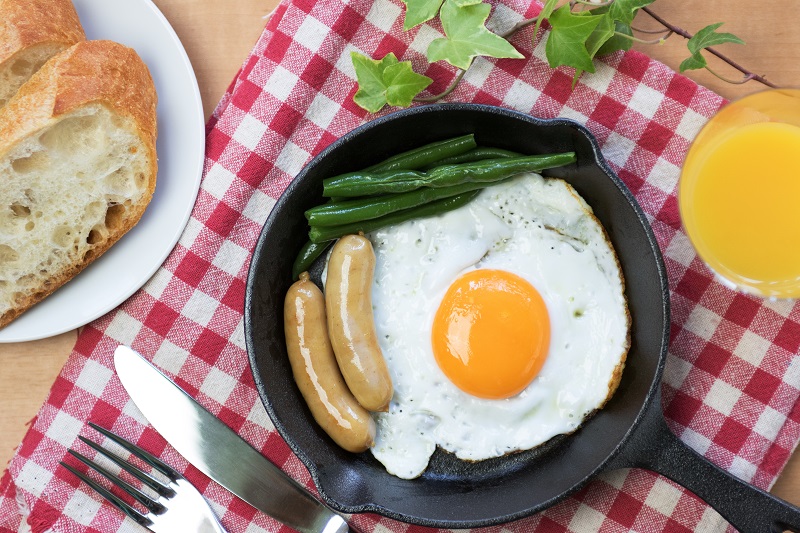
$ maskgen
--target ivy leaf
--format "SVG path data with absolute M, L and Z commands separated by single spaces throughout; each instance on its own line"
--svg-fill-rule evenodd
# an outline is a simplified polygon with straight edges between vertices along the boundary
M 438 13 L 444 0 L 403 0 L 406 6 L 406 10 L 403 29 L 406 31 L 435 17 Z
M 693 55 L 708 47 L 726 43 L 745 44 L 743 40 L 730 33 L 717 33 L 716 29 L 720 27 L 723 23 L 717 23 L 705 27 L 696 33 L 686 44 Z
M 549 65 L 552 69 L 562 65 L 573 67 L 582 71 L 594 72 L 594 67 L 591 56 L 586 47 L 586 43 L 603 17 L 602 15 L 593 15 L 585 16 L 573 14 L 568 3 L 554 12 L 549 19 L 552 29 L 547 41 L 545 50 Z
M 430 78 L 413 71 L 410 61 L 404 61 L 388 67 L 384 72 L 384 79 L 387 85 L 386 95 L 387 103 L 392 106 L 407 107 L 411 105 L 413 98 L 429 86 L 434 81 Z
M 393 53 L 389 53 L 380 60 L 374 60 L 356 52 L 351 52 L 351 59 L 355 69 L 359 88 L 353 99 L 357 105 L 372 113 L 379 111 L 386 104 L 394 106 L 409 107 L 413 98 L 432 83 L 432 79 L 414 72 L 409 61 L 400 62 Z
M 626 25 L 630 26 L 634 19 L 638 10 L 653 3 L 656 0 L 614 0 L 609 9 L 609 13 L 613 20 L 618 21 Z
M 404 19 L 404 32 L 435 17 L 438 14 L 444 0 L 403 0 L 406 6 L 406 11 Z M 483 0 L 453 0 L 459 8 L 471 5 L 480 4 Z
M 547 19 L 551 16 L 559 0 L 546 0 L 542 9 L 537 17 L 537 18 L 533 32 L 533 39 L 535 40 L 542 22 Z
M 633 46 L 633 40 L 623 36 L 626 35 L 633 38 L 633 32 L 630 25 L 615 20 L 615 32 L 613 36 L 604 43 L 598 51 L 596 55 L 600 56 L 607 55 L 620 50 L 627 51 Z
M 599 51 L 615 34 L 615 21 L 608 15 L 594 15 L 600 18 L 597 25 L 589 36 L 585 43 L 587 51 L 592 59 L 597 55 Z
M 601 56 L 607 55 L 621 50 L 626 51 L 632 48 L 633 44 L 633 33 L 631 25 L 639 9 L 651 4 L 656 0 L 615 0 L 606 8 L 599 8 L 592 12 L 596 12 L 600 9 L 607 9 L 608 15 L 614 22 L 614 34 L 601 46 L 596 55 Z
M 634 6 L 630 5 L 629 0 L 618 0 L 622 2 L 621 7 L 626 8 L 619 11 L 611 12 L 609 9 L 617 3 L 615 2 L 591 9 L 588 13 L 598 15 L 607 14 L 608 18 L 613 21 L 614 25 L 612 36 L 605 41 L 596 52 L 595 56 L 600 56 L 607 55 L 620 50 L 626 51 L 633 47 L 633 32 L 630 24 L 619 20 L 618 17 L 628 18 L 629 9 L 633 10 Z M 629 2 L 626 6 L 625 2 Z M 616 9 L 620 9 L 619 5 Z M 586 11 L 578 13 L 586 13 Z
M 479 4 L 482 3 L 482 0 L 454 0 L 454 2 L 458 7 L 462 7 Z
M 508 41 L 485 28 L 484 24 L 489 15 L 491 8 L 490 4 L 482 3 L 459 7 L 454 0 L 445 0 L 440 13 L 440 17 L 446 37 L 437 39 L 430 43 L 427 52 L 427 57 L 430 62 L 444 60 L 456 67 L 467 70 L 475 56 L 481 55 L 498 58 L 524 58 Z
M 692 70 L 705 68 L 707 66 L 707 62 L 700 52 L 696 52 L 690 57 L 681 62 L 679 69 L 680 72 L 683 72 L 687 70 Z
M 705 27 L 696 33 L 687 43 L 688 48 L 692 55 L 681 63 L 678 71 L 683 72 L 687 70 L 701 69 L 707 67 L 707 63 L 704 57 L 702 56 L 701 51 L 708 47 L 727 43 L 744 44 L 744 41 L 730 33 L 721 33 L 715 32 L 723 23 L 717 23 Z
M 614 36 L 615 30 L 615 21 L 608 14 L 594 15 L 601 18 L 593 31 L 586 40 L 585 46 L 590 57 L 593 60 L 603 46 Z M 572 83 L 573 87 L 584 71 L 577 67 Z

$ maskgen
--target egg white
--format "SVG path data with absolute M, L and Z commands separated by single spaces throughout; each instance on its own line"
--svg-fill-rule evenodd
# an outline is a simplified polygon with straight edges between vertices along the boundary
M 556 435 L 573 431 L 609 397 L 615 371 L 621 370 L 628 347 L 629 322 L 621 273 L 614 251 L 588 205 L 564 181 L 526 174 L 488 188 L 466 206 L 439 216 L 414 220 L 369 234 L 377 257 L 372 296 L 376 328 L 395 388 L 389 412 L 374 414 L 378 432 L 371 452 L 394 476 L 413 479 L 423 473 L 437 445 L 464 460 L 476 461 L 538 446 Z M 431 328 L 434 315 L 451 282 L 466 271 L 481 268 L 502 269 L 523 277 L 540 292 L 548 309 L 551 325 L 551 342 L 546 362 L 535 380 L 520 394 L 504 400 L 481 399 L 462 391 L 446 378 L 434 359 L 431 346 Z

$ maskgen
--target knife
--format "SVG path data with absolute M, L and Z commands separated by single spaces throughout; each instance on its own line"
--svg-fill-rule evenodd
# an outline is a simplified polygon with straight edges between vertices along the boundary
M 138 353 L 126 346 L 118 346 L 113 354 L 117 373 L 124 387 L 138 408 L 159 433 L 185 458 L 195 467 L 231 492 L 257 509 L 302 533 L 345 533 L 351 531 L 343 518 L 314 498 L 306 489 L 268 460 Z

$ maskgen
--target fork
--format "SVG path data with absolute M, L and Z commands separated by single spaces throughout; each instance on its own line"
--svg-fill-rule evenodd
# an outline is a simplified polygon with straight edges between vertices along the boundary
M 141 512 L 88 476 L 62 461 L 60 464 L 86 483 L 103 497 L 139 524 L 155 533 L 227 533 L 200 492 L 177 471 L 157 458 L 132 443 L 101 427 L 90 422 L 90 426 L 149 465 L 168 479 L 167 483 L 163 482 L 83 436 L 79 436 L 80 440 L 129 473 L 158 496 L 152 497 L 122 479 L 117 475 L 77 451 L 70 449 L 69 453 L 110 481 L 148 510 Z

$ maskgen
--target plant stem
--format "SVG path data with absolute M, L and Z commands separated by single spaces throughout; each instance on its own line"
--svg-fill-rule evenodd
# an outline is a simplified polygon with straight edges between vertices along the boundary
M 413 98 L 414 102 L 430 103 L 435 102 L 445 97 L 451 93 L 455 89 L 462 79 L 466 73 L 466 70 L 461 69 L 458 73 L 454 79 L 451 83 L 442 93 L 428 97 L 417 97 Z
M 753 74 L 745 74 L 742 79 L 738 80 L 733 80 L 723 76 L 713 70 L 706 65 L 705 69 L 714 76 L 723 81 L 730 84 L 739 85 L 743 84 L 753 79 L 755 79 Z
M 649 40 L 644 40 L 624 33 L 618 32 L 614 32 L 614 35 L 631 40 L 631 41 L 643 44 L 662 44 L 673 32 L 670 30 L 666 30 L 665 35 L 657 39 Z
M 666 33 L 663 37 L 653 40 L 644 40 L 628 35 L 616 32 L 616 34 L 636 42 L 647 44 L 659 44 L 674 33 L 688 39 L 694 37 L 691 33 L 670 23 L 653 12 L 648 6 L 640 8 L 666 29 L 664 30 L 648 30 L 633 28 L 636 32 L 653 34 Z M 732 84 L 742 84 L 752 79 L 772 88 L 778 87 L 763 76 L 755 74 L 718 51 L 710 47 L 706 50 L 743 74 L 743 78 L 739 80 L 732 80 L 724 77 L 706 66 L 706 70 L 719 79 Z M 452 93 L 466 74 L 467 69 L 461 69 L 448 87 L 440 94 L 427 97 L 414 97 L 413 102 L 429 103 L 438 101 Z M 507 38 L 524 28 L 537 22 L 538 17 L 522 20 L 504 32 L 497 34 L 501 37 Z M 578 4 L 597 7 L 610 4 L 614 0 L 608 0 L 599 4 L 588 2 L 584 0 L 571 0 L 570 5 L 574 7 Z
M 580 4 L 594 8 L 607 6 L 613 3 L 615 0 L 607 0 L 603 2 L 591 2 L 587 0 L 571 0 L 570 5 L 573 9 L 576 5 Z
M 636 27 L 631 25 L 631 29 L 637 33 L 650 34 L 658 34 L 673 33 L 669 28 L 650 30 Z
M 518 31 L 537 22 L 538 17 L 534 17 L 532 18 L 523 20 L 519 22 L 506 31 L 498 34 L 501 38 L 507 38 L 509 37 Z
M 704 49 L 714 55 L 744 75 L 743 81 L 730 83 L 743 83 L 750 80 L 754 80 L 772 88 L 777 88 L 777 86 L 762 76 L 754 73 L 714 49 L 710 47 Z M 691 39 L 693 35 L 685 30 L 671 24 L 653 12 L 650 8 L 645 6 L 640 9 L 646 13 L 655 20 L 670 31 L 687 39 Z M 716 76 L 726 81 L 728 80 L 711 71 Z
M 438 101 L 447 96 L 454 90 L 466 74 L 467 69 L 461 69 L 448 87 L 441 93 L 427 97 L 417 97 L 413 98 L 413 102 L 426 103 L 430 103 Z M 506 31 L 498 34 L 501 37 L 506 38 L 514 34 L 518 31 L 537 22 L 538 17 L 532 17 L 534 18 L 522 20 Z M 473 65 L 471 61 L 470 66 Z

